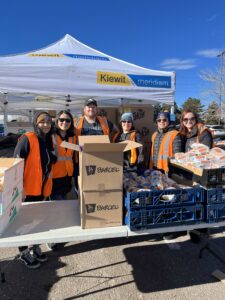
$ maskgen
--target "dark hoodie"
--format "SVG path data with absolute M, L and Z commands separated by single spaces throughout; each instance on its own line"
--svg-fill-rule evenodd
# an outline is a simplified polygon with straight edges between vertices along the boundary
M 52 128 L 50 131 L 47 135 L 44 135 L 37 125 L 37 119 L 40 115 L 44 113 L 50 117 L 48 113 L 42 111 L 35 114 L 33 124 L 34 132 L 36 135 L 38 139 L 40 151 L 41 164 L 42 168 L 43 178 L 43 182 L 47 177 L 49 173 L 51 168 L 51 164 L 55 162 L 56 161 L 56 157 L 52 154 L 53 148 L 51 136 L 51 134 Z M 17 144 L 14 153 L 14 157 L 17 157 L 24 158 L 26 164 L 26 160 L 30 152 L 30 144 L 28 139 L 26 135 L 22 135 Z
M 143 160 L 144 162 L 144 157 L 142 153 L 143 147 L 139 147 L 141 148 L 136 148 L 137 154 L 137 161 L 135 164 L 131 164 L 130 161 L 131 155 L 131 151 L 128 151 L 124 152 L 124 172 L 135 172 L 142 168 Z M 116 143 L 127 140 L 130 140 L 130 136 L 132 132 L 136 132 L 135 138 L 135 142 L 142 144 L 141 137 L 140 132 L 139 134 L 136 130 L 132 130 L 128 133 L 120 133 L 116 139 L 115 141 Z

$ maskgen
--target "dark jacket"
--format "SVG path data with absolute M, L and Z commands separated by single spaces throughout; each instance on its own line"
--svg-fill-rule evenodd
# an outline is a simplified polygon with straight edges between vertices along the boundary
M 124 152 L 124 171 L 127 172 L 137 172 L 138 169 L 142 168 L 143 160 L 144 162 L 144 157 L 142 153 L 143 149 L 143 147 L 138 147 L 140 148 L 136 148 L 137 154 L 137 161 L 135 164 L 131 164 L 130 161 L 131 155 L 131 151 L 128 151 Z M 135 141 L 138 143 L 142 144 L 141 137 L 140 133 L 139 133 L 135 130 L 133 130 L 128 133 L 120 133 L 116 139 L 115 141 L 116 143 L 127 140 L 130 140 L 130 136 L 132 132 L 134 132 L 136 133 L 135 137 Z
M 56 162 L 56 158 L 52 152 L 53 148 L 51 136 L 51 130 L 45 137 L 36 125 L 36 118 L 35 117 L 33 127 L 34 125 L 34 131 L 37 136 L 39 144 L 39 148 L 41 161 L 42 173 L 44 181 L 45 180 L 50 172 L 52 163 Z M 18 141 L 18 142 L 14 151 L 14 157 L 18 157 L 23 158 L 25 159 L 25 163 L 26 165 L 26 160 L 30 152 L 30 144 L 28 139 L 26 135 L 22 135 Z M 41 195 L 37 196 L 37 200 L 40 200 Z M 35 201 L 36 197 L 35 196 L 31 196 Z M 29 199 L 29 194 L 28 197 Z
M 157 166 L 158 156 L 159 151 L 162 140 L 166 133 L 175 129 L 171 127 L 169 127 L 165 130 L 161 131 L 162 130 L 157 130 L 157 134 L 154 143 L 155 144 L 151 146 L 154 147 L 153 165 L 155 167 Z M 173 143 L 173 152 L 174 154 L 180 152 L 182 152 L 184 147 L 183 148 L 183 143 L 180 135 L 178 134 L 175 138 L 174 142 Z
M 200 134 L 199 131 L 198 126 L 195 126 L 191 132 L 187 134 L 184 138 L 185 148 L 185 152 L 187 152 L 191 150 L 191 145 L 194 143 L 198 142 L 207 146 L 211 149 L 213 145 L 213 138 L 211 132 L 208 130 L 203 128 L 202 132 Z

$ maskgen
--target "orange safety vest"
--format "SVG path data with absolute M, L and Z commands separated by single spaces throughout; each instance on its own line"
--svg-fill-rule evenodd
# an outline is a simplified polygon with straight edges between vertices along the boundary
M 41 162 L 40 149 L 39 142 L 37 137 L 35 133 L 31 132 L 27 132 L 29 133 L 25 133 L 29 141 L 30 147 L 30 151 L 25 163 L 24 178 L 24 189 L 25 195 L 36 196 L 38 196 L 42 194 L 46 197 L 47 197 L 51 194 L 52 188 L 52 181 L 51 172 L 49 175 L 43 186 L 43 175 Z
M 105 135 L 109 135 L 110 133 L 110 132 L 107 120 L 105 117 L 97 116 L 97 118 L 103 131 L 104 136 Z M 77 137 L 81 135 L 82 127 L 83 129 L 84 116 L 81 117 L 77 120 L 75 125 L 76 131 L 76 135 Z
M 130 163 L 132 164 L 136 163 L 137 159 L 137 153 L 136 148 L 134 148 L 130 150 L 131 152 Z M 136 132 L 131 132 L 129 140 L 136 142 L 135 141 Z M 118 132 L 113 136 L 112 141 L 114 144 L 116 140 L 120 133 L 121 132 Z
M 74 150 L 61 147 L 60 145 L 62 142 L 62 140 L 60 136 L 56 134 L 52 134 L 52 138 L 55 154 L 57 157 L 57 161 L 52 167 L 52 177 L 55 178 L 61 178 L 67 176 L 73 176 L 74 168 L 73 160 L 73 156 Z M 71 143 L 75 144 L 76 142 L 76 138 L 75 136 L 73 137 L 69 137 L 68 142 Z
M 179 132 L 175 130 L 174 130 L 167 132 L 163 138 L 159 149 L 157 164 L 157 169 L 161 169 L 165 171 L 166 172 L 168 172 L 168 158 L 173 156 L 173 143 L 176 137 Z M 153 168 L 154 147 L 155 137 L 156 139 L 157 132 L 155 132 L 152 136 L 152 144 L 150 161 L 149 168 Z

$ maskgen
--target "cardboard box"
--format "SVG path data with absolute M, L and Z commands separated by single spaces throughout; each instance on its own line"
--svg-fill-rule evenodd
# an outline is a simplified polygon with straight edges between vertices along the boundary
M 131 141 L 127 141 L 119 143 L 110 143 L 108 136 L 79 136 L 79 146 L 65 142 L 62 143 L 61 146 L 79 151 L 79 176 L 78 180 L 81 205 L 81 224 L 82 228 L 90 228 L 116 226 L 120 226 L 122 223 L 122 209 L 123 169 L 123 152 L 143 145 Z
M 5 211 L 3 215 L 0 216 L 0 235 L 2 235 L 2 234 L 8 226 L 9 225 L 14 221 L 18 213 L 21 208 L 22 200 L 22 193 L 20 193 L 20 195 L 17 199 L 17 200 L 12 203 L 8 207 Z
M 88 228 L 111 227 L 118 226 L 122 226 L 122 218 L 123 204 L 122 191 L 118 191 L 112 190 L 114 191 L 108 191 L 82 192 L 81 201 L 81 207 L 82 205 L 81 212 L 82 212 L 81 217 L 81 226 L 83 229 Z
M 119 143 L 110 143 L 108 136 L 101 135 L 103 136 L 80 136 L 78 140 L 80 145 L 71 144 L 66 142 L 62 142 L 61 146 L 70 148 L 79 151 L 79 172 L 81 179 L 81 188 L 83 192 L 88 191 L 120 190 L 122 190 L 123 186 L 123 152 L 131 149 L 132 148 L 140 147 L 141 145 L 135 142 L 130 141 L 126 141 Z
M 4 214 L 4 212 L 8 207 L 13 202 L 23 193 L 23 177 L 24 165 L 24 161 L 23 159 L 15 158 L 0 158 L 0 215 Z

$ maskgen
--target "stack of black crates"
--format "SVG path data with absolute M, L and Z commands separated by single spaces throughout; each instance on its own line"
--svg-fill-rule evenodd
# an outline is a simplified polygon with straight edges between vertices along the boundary
M 225 168 L 220 168 L 222 169 L 206 170 L 208 171 L 208 175 L 206 180 L 201 184 L 204 186 L 205 192 L 204 199 L 205 197 L 206 213 L 206 221 L 209 223 L 213 223 L 218 222 L 225 221 L 225 187 L 224 189 L 225 183 Z
M 164 227 L 182 225 L 198 224 L 204 222 L 204 207 L 203 203 L 204 199 L 204 191 L 200 186 L 195 188 L 177 189 L 156 190 L 133 192 L 126 192 L 124 201 L 125 211 L 125 224 L 129 226 L 130 230 L 142 230 L 160 227 Z

